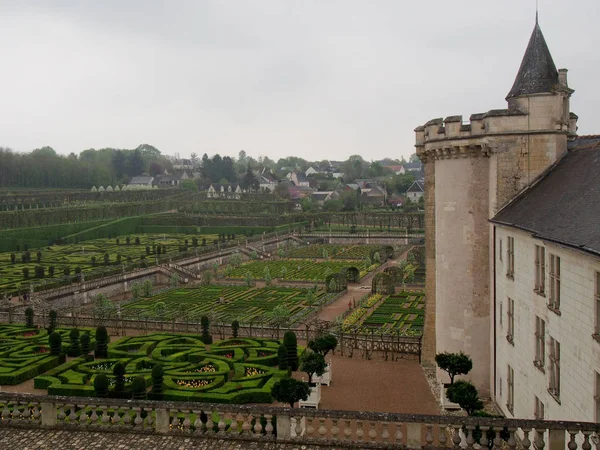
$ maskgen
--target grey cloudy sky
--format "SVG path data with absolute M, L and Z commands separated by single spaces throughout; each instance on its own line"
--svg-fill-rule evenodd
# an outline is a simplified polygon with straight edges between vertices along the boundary
M 0 0 L 0 145 L 24 152 L 48 144 L 61 153 L 104 147 L 133 148 L 142 143 L 152 144 L 166 154 L 215 153 L 235 155 L 243 148 L 252 156 L 264 155 L 275 159 L 290 155 L 313 159 L 345 159 L 352 154 L 361 154 L 366 160 L 412 154 L 415 127 L 434 117 L 462 114 L 466 120 L 470 114 L 503 107 L 534 24 L 535 0 L 301 0 L 189 0 L 38 0 Z M 580 134 L 600 133 L 599 112 L 600 28 L 596 25 L 600 10 L 599 0 L 540 0 L 540 23 L 557 66 L 569 68 L 569 85 L 576 90 L 571 107 L 580 117 Z

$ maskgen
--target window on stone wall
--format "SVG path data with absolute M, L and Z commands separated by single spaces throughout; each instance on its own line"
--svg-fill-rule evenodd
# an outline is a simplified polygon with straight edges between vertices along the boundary
M 535 248 L 535 282 L 534 291 L 540 295 L 545 295 L 545 270 L 546 266 L 545 259 L 545 247 L 536 245 Z
M 506 406 L 510 413 L 514 415 L 514 371 L 512 367 L 508 365 L 507 388 L 507 402 Z
M 537 420 L 544 420 L 544 405 L 537 396 L 534 396 L 534 418 Z
M 514 238 L 508 236 L 507 241 L 507 277 L 511 279 L 514 279 Z
M 550 309 L 556 312 L 560 311 L 560 257 L 550 254 L 550 288 L 549 303 L 548 305 Z
M 506 337 L 508 342 L 514 345 L 514 300 L 509 298 L 508 297 L 507 304 L 507 328 L 508 328 Z
M 560 397 L 560 343 L 556 340 L 550 336 L 550 352 L 549 359 L 550 369 L 549 392 L 558 402 Z
M 499 239 L 499 260 L 502 261 L 503 261 L 503 243 L 502 239 Z
M 594 337 L 600 341 L 600 272 L 595 272 L 595 330 Z
M 535 356 L 534 365 L 543 371 L 544 370 L 545 360 L 545 321 L 540 318 L 536 316 L 535 337 L 536 346 L 535 349 Z

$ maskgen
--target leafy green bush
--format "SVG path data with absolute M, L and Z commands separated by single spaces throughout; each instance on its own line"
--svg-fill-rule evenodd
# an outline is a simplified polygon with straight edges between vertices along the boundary
M 161 365 L 157 364 L 152 368 L 152 393 L 154 399 L 159 400 L 162 398 L 163 391 L 164 371 Z
M 450 385 L 447 390 L 447 396 L 450 401 L 458 404 L 466 411 L 468 415 L 473 415 L 474 412 L 483 408 L 483 403 L 479 398 L 477 389 L 473 384 L 467 381 L 460 380 Z
M 239 321 L 235 320 L 232 323 L 232 334 L 234 338 L 237 338 L 239 333 Z
M 454 353 L 443 352 L 445 353 L 440 353 L 435 356 L 435 360 L 439 368 L 447 372 L 450 378 L 450 384 L 453 385 L 455 376 L 460 375 L 467 375 L 473 366 L 471 358 L 462 352 Z
M 83 355 L 87 355 L 91 352 L 90 341 L 91 339 L 89 334 L 88 333 L 84 333 L 81 337 L 80 341 L 81 345 L 81 354 Z
M 57 313 L 55 310 L 51 310 L 49 313 L 49 323 L 48 332 L 51 333 L 55 330 L 56 326 L 57 317 Z
M 325 371 L 327 365 L 324 357 L 322 354 L 314 352 L 310 349 L 306 349 L 302 354 L 300 360 L 300 370 L 308 375 L 308 381 L 310 386 L 312 383 L 312 379 L 313 375 L 321 376 Z
M 292 409 L 295 403 L 301 400 L 306 400 L 310 393 L 309 385 L 305 382 L 286 377 L 276 382 L 271 391 L 271 395 L 279 402 L 289 404 Z

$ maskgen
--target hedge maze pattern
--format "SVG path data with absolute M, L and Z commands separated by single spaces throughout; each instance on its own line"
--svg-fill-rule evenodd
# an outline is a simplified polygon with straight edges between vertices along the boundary
M 48 341 L 48 333 L 46 329 L 28 328 L 22 325 L 2 324 L 0 328 L 0 385 L 17 385 L 55 367 L 64 362 L 64 356 L 51 356 Z M 69 335 L 71 329 L 61 328 L 55 330 L 62 336 L 62 350 L 66 353 L 70 344 Z M 92 331 L 89 329 L 79 329 L 82 333 Z M 92 335 L 91 342 L 93 346 L 94 340 Z
M 245 279 L 249 273 L 252 279 L 264 279 L 267 268 L 270 276 L 281 280 L 300 281 L 324 281 L 329 274 L 339 273 L 344 269 L 350 267 L 355 267 L 359 270 L 360 278 L 364 277 L 368 273 L 376 268 L 378 264 L 372 264 L 367 268 L 365 260 L 327 261 L 314 261 L 297 259 L 299 260 L 257 261 L 251 261 L 229 271 L 226 276 L 230 278 Z
M 161 251 L 166 250 L 166 255 L 177 256 L 187 241 L 189 252 L 194 250 L 193 242 L 200 248 L 204 240 L 206 246 L 211 246 L 218 235 L 206 235 L 162 234 L 133 234 L 129 236 L 118 236 L 119 244 L 116 238 L 98 239 L 80 242 L 76 244 L 53 245 L 36 249 L 26 250 L 22 248 L 18 251 L 0 253 L 0 296 L 6 293 L 19 291 L 19 289 L 28 291 L 30 283 L 57 281 L 67 275 L 74 276 L 78 267 L 84 274 L 105 269 L 119 268 L 121 264 L 140 264 L 145 261 L 151 265 L 157 256 L 165 256 Z M 36 276 L 36 265 L 44 268 L 44 277 Z M 42 254 L 38 262 L 37 256 L 38 250 Z M 26 279 L 23 269 L 28 270 L 28 275 Z M 105 261 L 105 254 L 108 254 L 108 265 Z M 13 264 L 11 252 L 15 259 Z M 161 254 L 157 254 L 159 246 Z
M 49 395 L 94 396 L 93 380 L 99 373 L 108 375 L 110 387 L 109 396 L 131 397 L 131 381 L 138 376 L 144 376 L 148 386 L 152 384 L 151 372 L 155 365 L 160 364 L 164 371 L 162 400 L 196 401 L 222 403 L 272 403 L 271 388 L 286 373 L 277 369 L 277 349 L 280 344 L 277 340 L 236 338 L 221 341 L 207 349 L 198 336 L 160 333 L 134 337 L 127 337 L 109 345 L 108 358 L 89 361 L 83 356 L 64 364 L 35 379 L 35 387 L 47 389 Z M 114 392 L 115 379 L 113 375 L 113 368 L 118 361 L 125 365 L 125 391 L 120 394 Z
M 313 297 L 312 302 L 307 301 L 307 290 L 281 287 L 271 287 L 259 288 L 240 286 L 209 285 L 191 288 L 182 288 L 166 291 L 150 298 L 140 299 L 121 306 L 123 316 L 156 318 L 155 305 L 159 302 L 164 303 L 164 314 L 161 318 L 165 320 L 196 321 L 203 315 L 210 315 L 215 322 L 230 322 L 235 319 L 242 323 L 269 323 L 266 314 L 279 305 L 285 305 L 290 313 L 290 321 L 292 325 L 302 320 L 312 313 L 317 307 L 332 298 L 333 294 L 329 294 L 322 290 L 318 290 Z
M 390 250 L 378 245 L 367 245 L 365 244 L 355 245 L 318 244 L 294 248 L 285 255 L 291 258 L 323 258 L 325 257 L 337 259 L 364 259 L 368 257 L 372 259 L 375 253 L 379 253 L 382 260 L 385 259 L 386 251 L 389 252 Z M 393 256 L 393 248 L 392 253 Z
M 397 330 L 403 334 L 420 335 L 423 329 L 425 308 L 424 297 L 424 293 L 403 291 L 397 294 L 392 294 L 387 297 L 374 308 L 372 313 L 362 322 L 362 326 L 366 328 L 374 328 L 383 331 Z

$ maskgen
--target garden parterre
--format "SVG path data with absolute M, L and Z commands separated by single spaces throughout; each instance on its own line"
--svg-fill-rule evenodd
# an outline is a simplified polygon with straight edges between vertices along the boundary
M 178 256 L 180 246 L 184 246 L 187 239 L 189 250 L 193 251 L 193 239 L 197 239 L 197 246 L 201 247 L 204 238 L 206 246 L 213 246 L 213 241 L 219 237 L 215 235 L 160 234 L 131 234 L 133 235 L 83 241 L 76 244 L 53 245 L 36 249 L 28 249 L 30 260 L 26 262 L 21 261 L 26 250 L 0 253 L 0 295 L 21 290 L 29 290 L 29 284 L 45 281 L 57 280 L 65 276 L 65 269 L 71 275 L 75 274 L 78 267 L 84 274 L 94 271 L 112 268 L 120 264 L 139 263 L 144 259 L 148 264 L 152 264 L 158 255 L 156 248 L 164 245 L 167 255 Z M 44 266 L 44 278 L 37 278 L 35 270 L 35 266 Z M 24 277 L 23 268 L 29 269 L 28 278 Z M 109 264 L 105 264 L 104 257 L 108 252 Z M 11 263 L 11 253 L 15 254 L 15 262 Z M 41 254 L 40 262 L 36 259 L 38 250 Z M 54 276 L 49 272 L 53 266 Z M 145 249 L 148 245 L 150 252 Z M 140 240 L 136 245 L 136 238 Z M 129 236 L 129 244 L 126 243 Z
M 364 331 L 374 330 L 378 333 L 397 333 L 401 335 L 421 335 L 423 330 L 425 307 L 424 296 L 423 292 L 413 292 L 403 291 L 396 294 L 389 295 L 381 300 L 382 296 L 378 294 L 370 296 L 364 304 L 353 311 L 345 318 L 343 324 L 343 328 L 358 327 Z
M 48 333 L 46 329 L 40 328 L 29 328 L 23 325 L 4 324 L 0 326 L 0 385 L 14 385 L 19 384 L 59 365 L 64 361 L 64 357 L 51 355 L 48 343 Z M 69 336 L 71 329 L 59 328 L 55 330 L 62 336 L 62 348 L 66 352 L 70 343 Z M 91 332 L 91 329 L 80 329 L 81 332 Z M 90 343 L 94 344 L 93 332 Z
M 386 256 L 380 245 L 347 245 L 325 244 L 315 244 L 302 247 L 298 247 L 291 250 L 286 255 L 291 258 L 323 258 L 325 254 L 330 258 L 339 259 L 364 259 L 372 256 L 375 252 L 379 252 L 382 259 Z
M 180 288 L 166 291 L 152 297 L 137 300 L 121 305 L 123 316 L 155 318 L 155 304 L 162 301 L 165 306 L 163 319 L 168 320 L 176 319 L 181 320 L 199 320 L 202 315 L 211 315 L 214 321 L 225 321 L 229 322 L 236 318 L 240 323 L 263 322 L 268 320 L 266 314 L 279 305 L 285 305 L 290 313 L 292 324 L 297 323 L 311 313 L 318 306 L 332 298 L 336 294 L 329 294 L 322 290 L 317 291 L 314 295 L 313 302 L 309 305 L 306 298 L 307 290 L 282 287 L 271 287 L 259 288 L 240 286 L 211 285 L 189 288 Z
M 277 369 L 277 349 L 280 344 L 277 340 L 236 338 L 221 341 L 206 348 L 199 336 L 157 333 L 144 336 L 126 337 L 109 345 L 108 358 L 90 361 L 83 357 L 76 358 L 35 379 L 35 387 L 48 390 L 48 395 L 94 396 L 93 380 L 99 373 L 108 375 L 111 390 L 115 383 L 112 370 L 117 362 L 121 362 L 125 367 L 125 396 L 129 395 L 131 380 L 138 376 L 144 376 L 148 385 L 152 384 L 151 372 L 155 365 L 160 364 L 164 371 L 162 400 L 199 401 L 221 403 L 272 403 L 271 390 L 274 383 L 286 373 Z
M 322 260 L 318 261 L 314 261 L 302 259 L 297 260 L 255 261 L 250 261 L 236 268 L 229 270 L 226 275 L 224 270 L 223 274 L 229 278 L 245 279 L 249 273 L 252 279 L 264 279 L 267 267 L 272 279 L 276 278 L 281 280 L 298 281 L 324 281 L 327 275 L 341 272 L 344 268 L 355 267 L 359 270 L 361 278 L 378 266 L 377 264 L 373 264 L 367 268 L 365 260 L 326 261 Z

